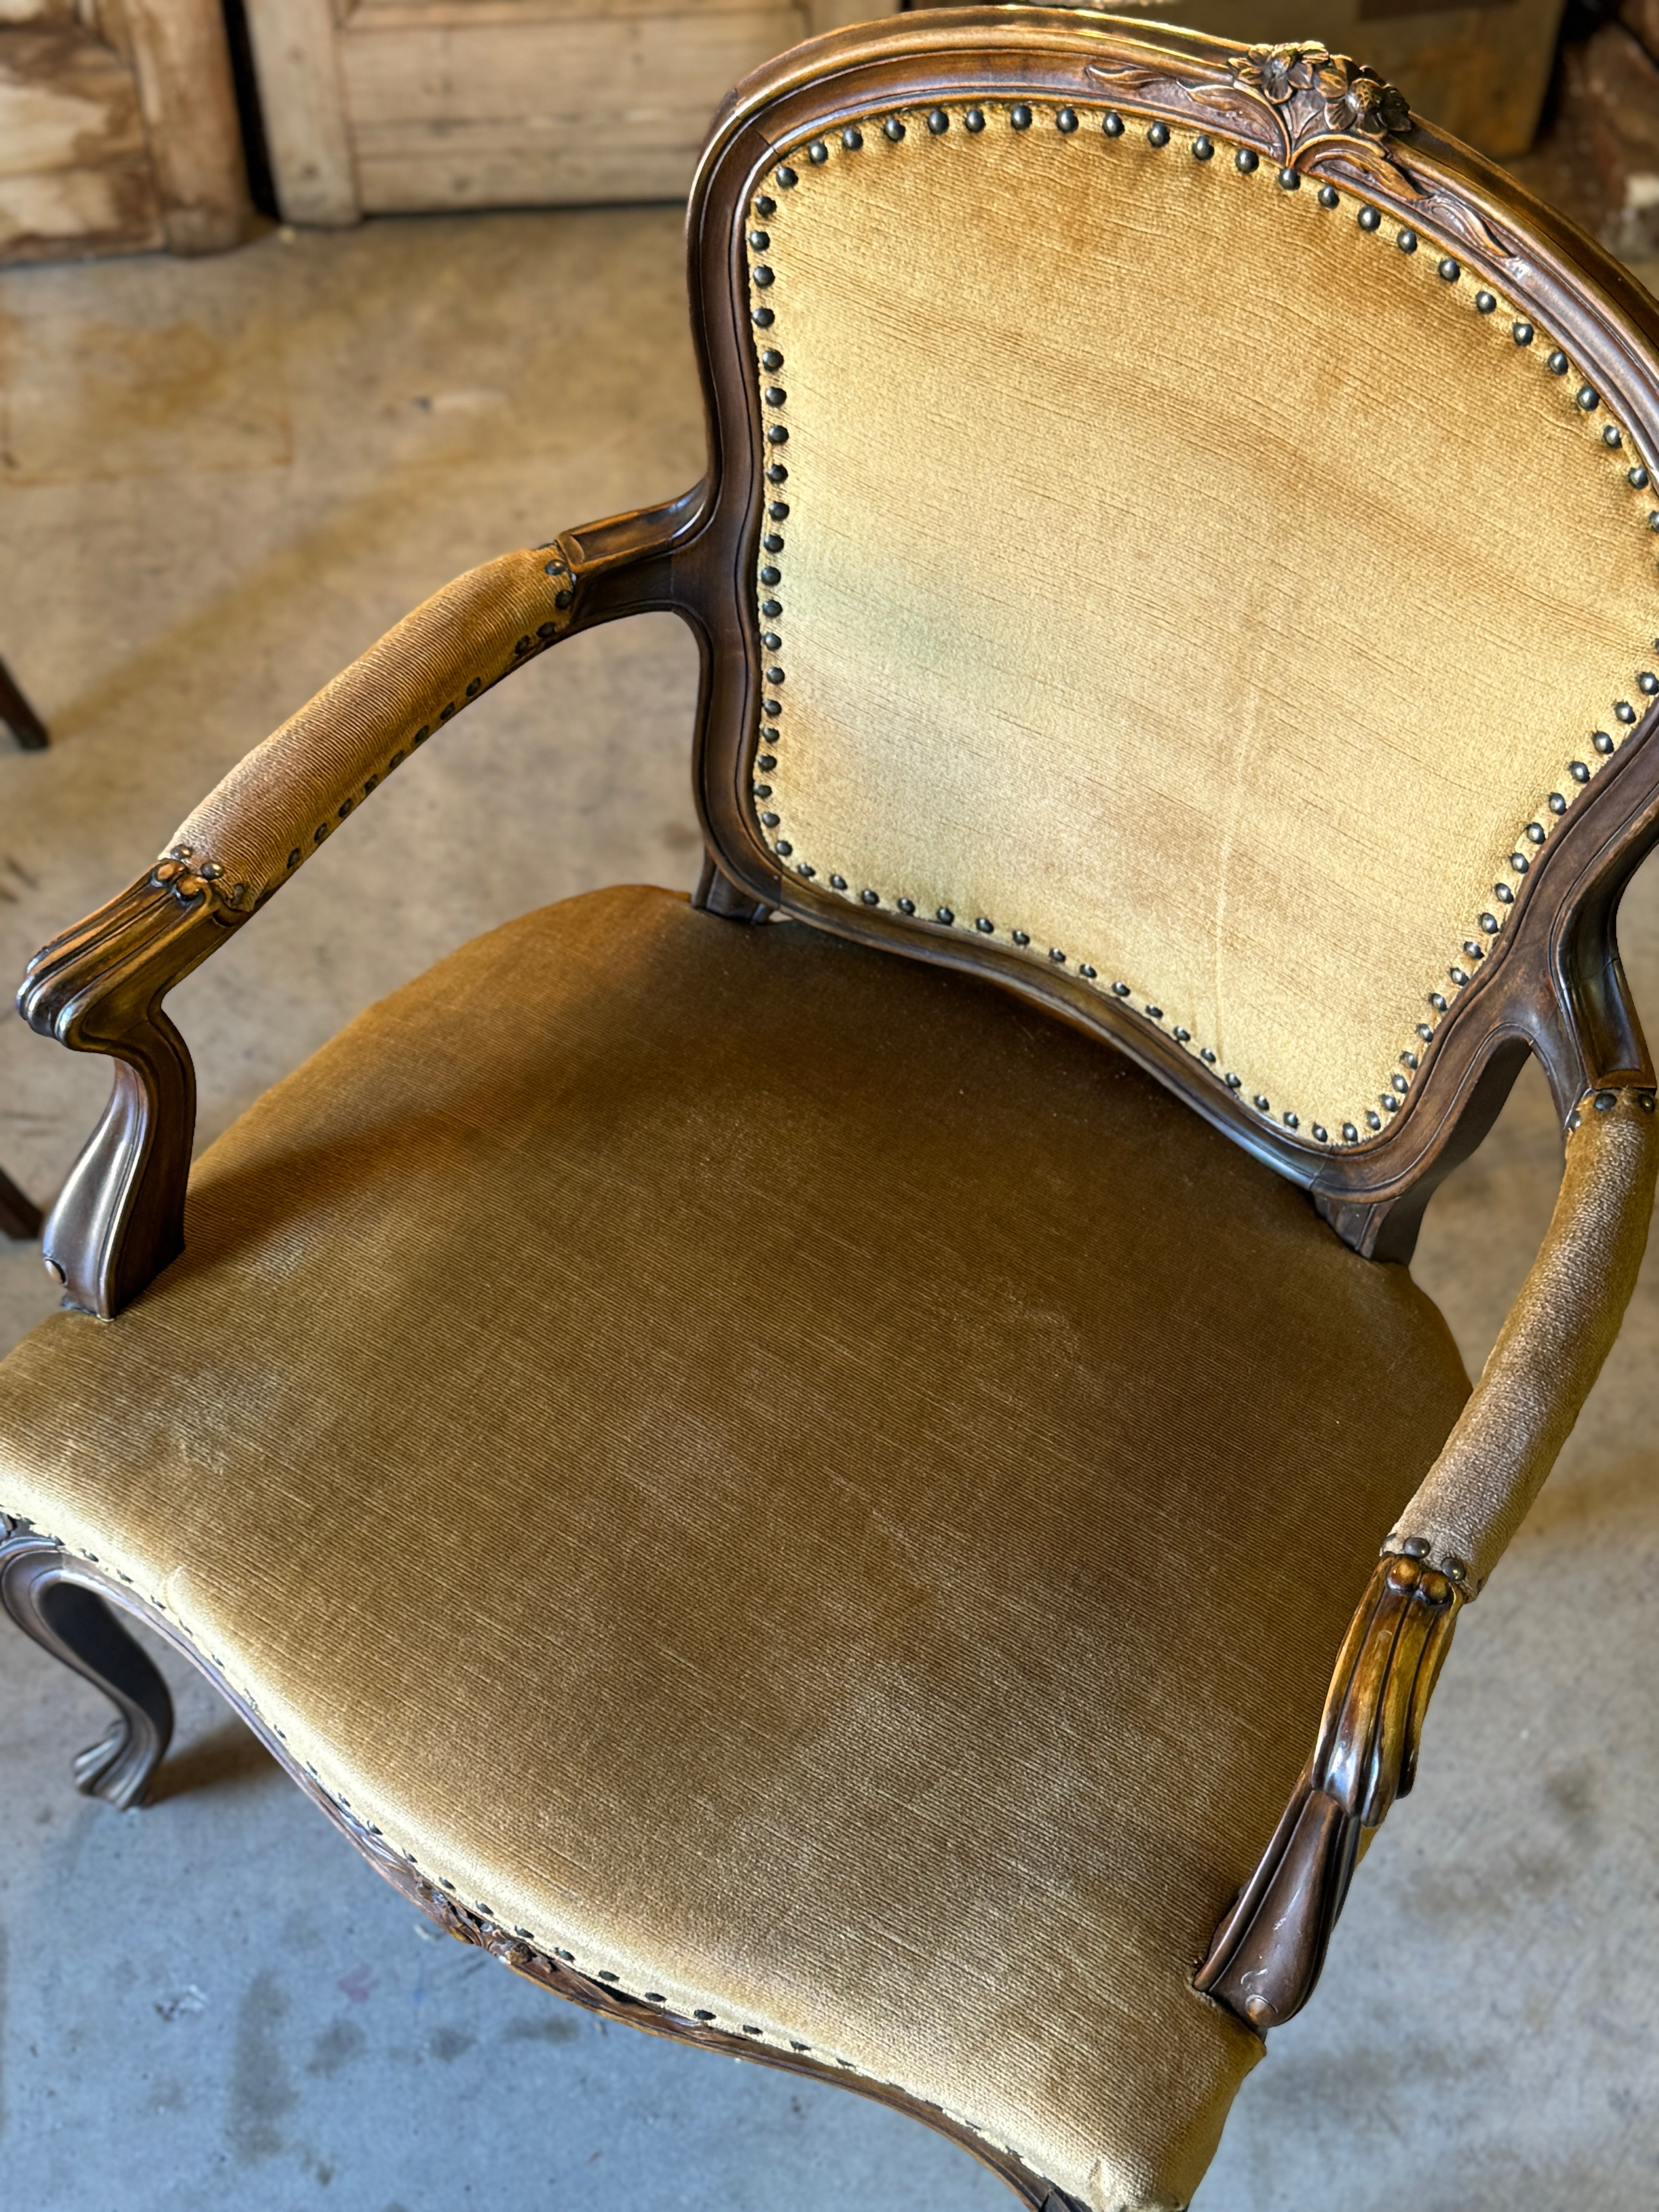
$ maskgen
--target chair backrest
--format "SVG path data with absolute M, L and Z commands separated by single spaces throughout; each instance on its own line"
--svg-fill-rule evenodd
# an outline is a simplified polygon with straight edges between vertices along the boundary
M 1412 118 L 1390 88 L 1321 47 L 1253 49 L 1108 18 L 1024 9 L 942 11 L 816 41 L 750 79 L 718 120 L 690 207 L 693 289 L 714 422 L 713 661 L 700 775 L 714 848 L 737 882 L 814 922 L 996 974 L 1113 1036 L 1320 1199 L 1364 1249 L 1389 1207 L 1473 1143 L 1527 1048 L 1544 1055 L 1565 1109 L 1588 1083 L 1654 1079 L 1612 951 L 1615 898 L 1656 823 L 1650 736 L 1659 687 L 1659 373 L 1651 305 L 1603 254 L 1475 155 Z

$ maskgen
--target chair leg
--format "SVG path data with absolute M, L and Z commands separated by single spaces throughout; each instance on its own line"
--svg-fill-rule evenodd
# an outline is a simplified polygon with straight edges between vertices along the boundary
M 171 1698 L 161 1675 L 100 1596 L 71 1577 L 72 1565 L 60 1548 L 29 1531 L 20 1531 L 0 1547 L 0 1606 L 31 1639 L 101 1690 L 116 1708 L 116 1717 L 99 1741 L 78 1754 L 73 1765 L 76 1787 L 123 1810 L 141 1803 L 171 1739 L 173 1720 Z
M 3 661 L 0 659 L 0 721 L 8 725 L 18 744 L 27 750 L 43 749 L 49 744 L 48 732 L 11 676 Z
M 0 1232 L 16 1241 L 32 1241 L 40 1235 L 42 1221 L 41 1212 L 0 1169 Z
M 693 908 L 720 917 L 747 925 L 768 921 L 772 908 L 763 903 L 758 903 L 731 881 L 717 866 L 711 854 L 706 853 L 699 882 L 690 901 Z

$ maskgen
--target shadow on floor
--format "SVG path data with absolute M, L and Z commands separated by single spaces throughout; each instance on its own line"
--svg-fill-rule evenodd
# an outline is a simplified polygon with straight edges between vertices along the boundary
M 237 1786 L 277 1775 L 278 1770 L 268 1753 L 243 1723 L 234 1717 L 230 1717 L 167 1758 L 157 1773 L 146 1802 L 149 1808 L 185 1794 Z

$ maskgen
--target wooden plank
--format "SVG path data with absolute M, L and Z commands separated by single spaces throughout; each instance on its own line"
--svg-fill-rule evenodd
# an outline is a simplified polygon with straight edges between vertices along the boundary
M 340 13 L 341 33 L 349 39 L 372 31 L 402 29 L 475 29 L 494 25 L 527 26 L 540 22 L 596 22 L 636 17 L 670 17 L 681 23 L 700 18 L 715 18 L 738 12 L 768 12 L 733 9 L 732 0 L 362 0 Z M 779 5 L 776 13 L 798 16 L 803 24 L 823 13 L 823 27 L 831 27 L 830 18 L 856 22 L 873 20 L 897 10 L 867 0 L 799 0 L 799 6 Z
M 624 125 L 644 132 L 671 119 L 698 115 L 698 137 L 732 84 L 757 64 L 799 41 L 805 28 L 802 11 L 793 7 L 571 21 L 345 33 L 341 43 L 348 114 L 366 151 L 365 129 L 377 125 L 494 124 L 522 128 L 536 137 L 562 124 L 599 131 Z
M 805 29 L 801 10 L 787 7 L 749 10 L 693 9 L 675 15 L 367 30 L 354 16 L 342 40 L 342 64 L 364 207 L 377 210 L 677 198 L 687 190 L 713 112 L 732 82 L 760 61 L 798 41 Z
M 337 53 L 337 30 L 330 0 L 248 0 L 247 16 L 275 189 L 282 214 L 288 222 L 323 225 L 347 225 L 358 218 L 360 206 Z
M 653 131 L 635 145 L 605 140 L 581 125 L 568 124 L 540 143 L 504 145 L 495 125 L 462 125 L 424 134 L 411 129 L 392 134 L 392 143 L 359 142 L 358 168 L 364 209 L 371 212 L 407 212 L 511 206 L 560 206 L 683 199 L 688 192 L 708 123 L 706 112 L 699 125 L 672 132 Z
M 168 246 L 175 252 L 188 254 L 226 250 L 240 241 L 251 211 L 223 13 L 217 0 L 123 0 L 127 33 Z

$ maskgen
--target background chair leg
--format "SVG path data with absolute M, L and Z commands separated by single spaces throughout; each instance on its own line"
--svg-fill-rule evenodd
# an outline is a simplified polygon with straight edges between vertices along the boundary
M 48 731 L 15 682 L 3 661 L 0 659 L 0 720 L 9 727 L 18 744 L 27 750 L 44 749 L 49 743 Z
M 0 1232 L 15 1240 L 33 1242 L 40 1234 L 42 1224 L 42 1213 L 0 1169 Z
M 141 1802 L 170 1741 L 173 1723 L 172 1700 L 162 1676 L 100 1595 L 65 1577 L 65 1554 L 37 1535 L 22 1531 L 0 1547 L 0 1606 L 33 1641 L 100 1688 L 117 1708 L 117 1717 L 101 1738 L 78 1755 L 73 1762 L 76 1787 L 123 1810 Z

